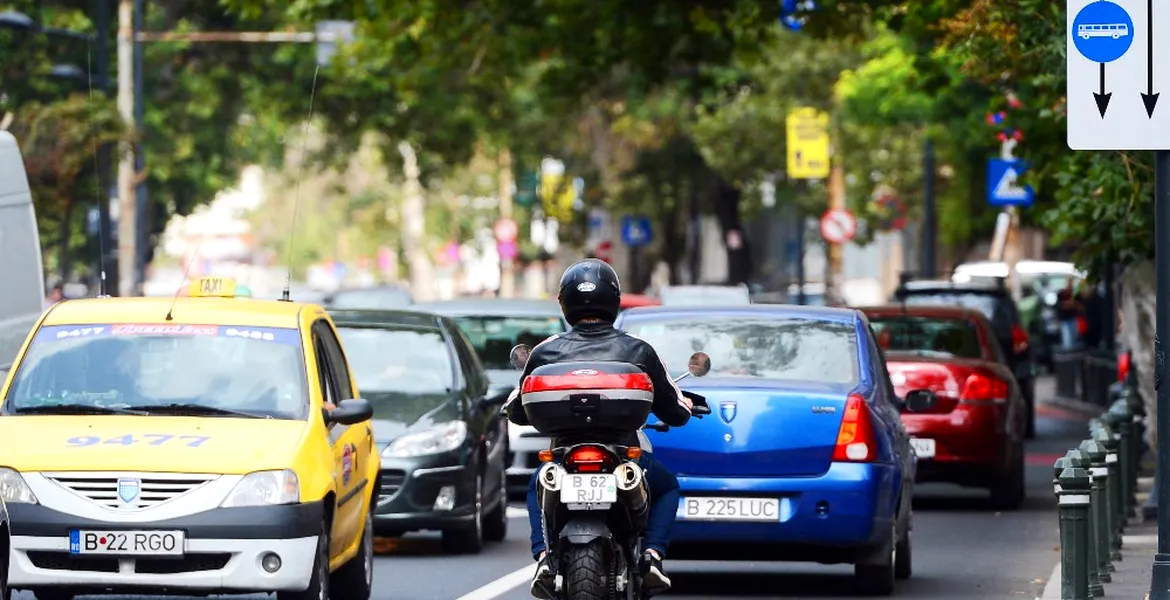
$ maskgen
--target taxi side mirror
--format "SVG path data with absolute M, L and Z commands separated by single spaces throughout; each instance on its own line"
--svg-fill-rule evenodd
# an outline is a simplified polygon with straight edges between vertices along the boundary
M 341 401 L 334 409 L 325 413 L 326 423 L 331 424 L 335 423 L 345 425 L 354 425 L 372 419 L 373 415 L 373 409 L 371 404 L 367 400 L 356 398 Z

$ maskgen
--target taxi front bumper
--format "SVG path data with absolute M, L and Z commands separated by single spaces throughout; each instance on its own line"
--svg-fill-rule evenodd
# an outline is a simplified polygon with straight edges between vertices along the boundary
M 70 588 L 72 593 L 113 593 L 154 591 L 196 593 L 295 591 L 306 589 L 311 578 L 324 507 L 318 502 L 284 506 L 217 508 L 179 518 L 137 523 L 107 522 L 72 515 L 38 505 L 10 504 L 11 542 L 9 585 L 16 589 Z M 181 556 L 143 556 L 71 555 L 68 531 L 75 530 L 181 530 L 185 532 L 185 553 Z M 272 574 L 261 568 L 261 557 L 273 552 L 281 559 L 281 567 Z

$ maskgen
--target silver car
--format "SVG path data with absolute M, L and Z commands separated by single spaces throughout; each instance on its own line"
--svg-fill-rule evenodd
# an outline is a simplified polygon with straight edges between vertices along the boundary
M 520 343 L 534 346 L 550 336 L 567 331 L 570 325 L 563 318 L 559 304 L 554 301 L 510 299 L 470 298 L 456 300 L 416 304 L 410 308 L 452 317 L 456 321 L 472 343 L 494 389 L 513 388 L 518 384 L 519 373 L 511 367 L 509 357 L 512 347 Z M 531 427 L 509 424 L 509 450 L 507 474 L 509 493 L 519 495 L 526 492 L 531 476 L 539 465 L 538 451 L 550 448 L 550 439 Z

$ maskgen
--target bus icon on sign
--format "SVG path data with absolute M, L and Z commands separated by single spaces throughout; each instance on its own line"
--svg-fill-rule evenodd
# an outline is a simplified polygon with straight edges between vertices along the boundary
M 1114 39 L 1118 39 L 1122 37 L 1128 37 L 1130 33 L 1128 25 L 1124 24 L 1080 24 L 1077 29 L 1078 36 L 1086 40 L 1096 37 L 1106 37 Z

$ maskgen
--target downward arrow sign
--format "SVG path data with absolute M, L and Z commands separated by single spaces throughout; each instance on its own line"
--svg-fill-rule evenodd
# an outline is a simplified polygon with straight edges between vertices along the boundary
M 1095 100 L 1102 118 L 1105 116 L 1112 94 L 1106 92 L 1106 67 L 1105 63 L 1100 63 L 1100 76 L 1099 93 L 1094 93 Z
M 1151 118 L 1154 111 L 1160 94 L 1153 91 L 1154 60 L 1153 41 L 1153 28 L 1151 27 L 1147 37 L 1147 92 L 1140 95 L 1141 96 L 1149 117 Z M 1147 23 L 1153 23 L 1152 9 L 1153 5 L 1153 0 L 1147 0 Z

